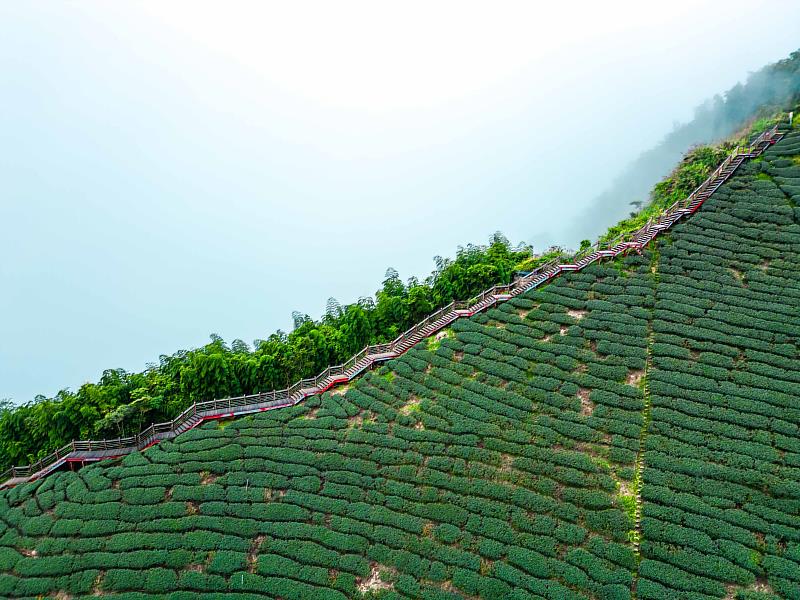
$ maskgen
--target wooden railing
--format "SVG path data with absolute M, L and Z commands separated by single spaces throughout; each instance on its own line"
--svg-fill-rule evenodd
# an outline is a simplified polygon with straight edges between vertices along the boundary
M 465 301 L 455 301 L 441 308 L 388 343 L 367 346 L 343 364 L 329 367 L 316 377 L 303 379 L 285 389 L 195 403 L 171 421 L 151 425 L 136 436 L 99 440 L 74 441 L 30 465 L 11 467 L 0 476 L 0 488 L 39 478 L 47 474 L 68 460 L 80 461 L 114 457 L 146 448 L 164 439 L 170 439 L 208 419 L 240 415 L 294 405 L 339 383 L 349 381 L 377 363 L 397 357 L 425 337 L 433 334 L 458 318 L 472 315 L 549 281 L 563 272 L 579 270 L 598 260 L 617 256 L 632 250 L 638 251 L 662 231 L 667 229 L 683 216 L 694 212 L 735 170 L 745 159 L 757 156 L 781 137 L 776 126 L 762 133 L 749 146 L 735 149 L 703 183 L 686 198 L 676 202 L 637 231 L 621 235 L 611 243 L 597 244 L 573 255 L 568 263 L 560 263 L 561 257 L 555 258 L 509 284 L 495 286 Z

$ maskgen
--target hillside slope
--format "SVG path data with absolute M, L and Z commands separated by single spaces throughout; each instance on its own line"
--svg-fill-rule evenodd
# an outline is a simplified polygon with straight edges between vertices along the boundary
M 0 493 L 0 597 L 110 597 L 344 599 L 365 593 L 390 598 L 584 598 L 613 599 L 800 598 L 800 272 L 800 135 L 794 133 L 742 169 L 690 219 L 641 255 L 593 266 L 453 326 L 445 337 L 422 344 L 350 386 L 346 393 L 328 393 L 296 407 L 200 428 L 123 460 L 56 475 Z

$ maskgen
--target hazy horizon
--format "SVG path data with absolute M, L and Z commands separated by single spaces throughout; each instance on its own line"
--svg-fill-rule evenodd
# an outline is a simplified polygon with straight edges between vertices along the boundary
M 676 2 L 654 7 L 635 3 L 537 8 L 509 3 L 494 11 L 465 4 L 404 4 L 402 11 L 364 4 L 265 6 L 231 3 L 225 12 L 195 3 L 170 3 L 167 7 L 129 3 L 36 4 L 0 2 L 0 123 L 6 142 L 0 151 L 2 245 L 0 311 L 0 397 L 22 402 L 98 379 L 104 368 L 140 370 L 163 354 L 203 345 L 212 331 L 227 340 L 264 338 L 278 328 L 291 330 L 291 310 L 319 317 L 331 295 L 344 304 L 373 293 L 390 265 L 404 278 L 429 274 L 435 255 L 454 256 L 458 244 L 485 243 L 494 231 L 541 249 L 553 243 L 570 243 L 583 226 L 581 215 L 631 162 L 692 116 L 696 106 L 799 47 L 800 4 L 775 0 L 766 7 L 746 2 Z M 759 22 L 770 34 L 759 37 Z

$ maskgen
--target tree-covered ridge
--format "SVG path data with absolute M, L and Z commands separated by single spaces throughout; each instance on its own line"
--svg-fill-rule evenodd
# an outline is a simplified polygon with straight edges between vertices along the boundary
M 698 107 L 692 120 L 675 128 L 656 146 L 645 152 L 629 165 L 611 186 L 598 195 L 577 225 L 580 236 L 594 236 L 599 223 L 607 222 L 609 218 L 623 218 L 625 206 L 629 203 L 641 206 L 643 201 L 651 197 L 652 181 L 667 173 L 685 153 L 686 149 L 702 141 L 709 142 L 735 137 L 745 124 L 755 120 L 770 119 L 778 112 L 794 110 L 798 115 L 800 99 L 800 51 L 794 51 L 787 58 L 768 65 L 749 75 L 745 83 L 738 83 L 722 94 L 718 94 Z
M 289 409 L 203 427 L 124 459 L 54 476 L 0 494 L 0 597 L 112 595 L 119 598 L 338 599 L 370 595 L 395 600 L 514 599 L 597 599 L 770 600 L 800 597 L 800 360 L 800 135 L 792 134 L 720 189 L 697 215 L 640 255 L 588 267 L 472 318 L 456 321 L 451 329 L 342 389 Z
M 646 206 L 641 202 L 631 202 L 636 210 L 613 226 L 601 237 L 601 241 L 610 242 L 624 235 L 632 233 L 640 228 L 649 220 L 655 218 L 675 203 L 686 198 L 704 182 L 727 157 L 739 148 L 746 148 L 756 135 L 776 125 L 784 129 L 788 120 L 787 112 L 779 111 L 767 117 L 752 121 L 737 133 L 714 145 L 704 145 L 693 148 L 686 153 L 683 158 L 670 174 L 657 183 L 650 192 Z

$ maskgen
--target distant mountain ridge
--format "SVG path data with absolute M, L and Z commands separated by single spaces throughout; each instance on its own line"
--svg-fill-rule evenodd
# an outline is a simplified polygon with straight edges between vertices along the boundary
M 769 65 L 750 75 L 744 84 L 738 84 L 722 95 L 718 95 L 697 108 L 691 122 L 678 126 L 655 147 L 645 152 L 627 166 L 610 187 L 596 196 L 575 226 L 575 242 L 582 238 L 593 238 L 602 233 L 602 224 L 623 218 L 633 209 L 631 202 L 646 204 L 653 185 L 669 173 L 689 147 L 717 142 L 730 136 L 754 120 L 782 110 L 790 110 L 800 102 L 800 51 L 795 51 L 788 58 Z

